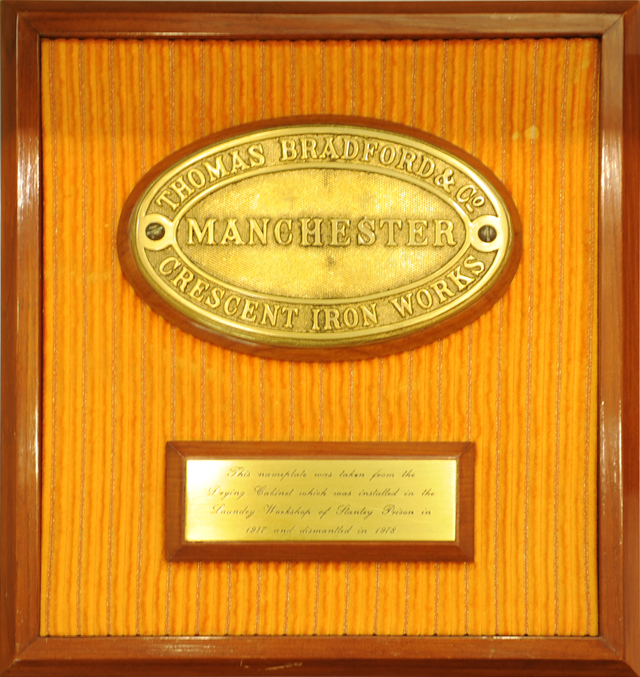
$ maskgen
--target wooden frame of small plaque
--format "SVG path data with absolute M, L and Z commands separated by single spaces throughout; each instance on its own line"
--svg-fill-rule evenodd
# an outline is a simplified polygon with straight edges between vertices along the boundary
M 469 442 L 413 443 L 290 443 L 168 442 L 167 447 L 166 482 L 166 556 L 169 561 L 472 561 L 474 541 L 474 471 L 475 445 Z M 225 479 L 233 474 L 234 489 L 225 491 L 225 484 L 206 484 L 205 510 L 197 512 L 197 522 L 207 522 L 209 534 L 219 530 L 218 524 L 226 519 L 231 522 L 232 536 L 226 534 L 215 541 L 186 537 L 188 498 L 194 498 L 188 489 L 187 468 L 189 461 L 200 461 L 200 467 L 225 466 Z M 429 517 L 420 517 L 424 506 L 432 506 L 444 488 L 438 481 L 423 487 L 415 476 L 418 464 L 426 475 L 434 462 L 447 465 L 442 471 L 451 488 L 437 513 L 428 509 Z M 303 516 L 288 517 L 286 528 L 295 532 L 281 538 L 274 537 L 273 519 L 291 508 Z M 269 479 L 254 471 L 251 476 L 241 465 L 269 460 L 277 470 L 276 478 Z M 450 526 L 445 538 L 428 538 L 434 526 L 444 521 Z M 349 516 L 347 524 L 322 528 L 335 512 Z M 399 532 L 401 521 L 407 522 L 407 530 L 416 538 L 399 540 L 391 537 Z M 328 533 L 326 539 L 309 540 L 304 534 L 314 530 Z M 380 479 L 381 475 L 389 476 L 388 465 L 403 465 L 392 480 Z M 266 534 L 265 538 L 246 540 L 248 531 Z M 292 469 L 305 477 L 281 478 Z M 320 462 L 323 473 L 314 472 L 314 462 Z M 360 496 L 365 493 L 371 497 L 372 507 Z M 202 469 L 192 474 L 199 479 L 206 473 Z M 341 525 L 349 535 L 347 539 L 339 533 Z M 239 497 L 238 485 L 246 489 L 245 495 Z M 265 498 L 258 503 L 257 491 Z M 354 537 L 358 530 L 365 535 Z
M 638 238 L 640 218 L 640 145 L 637 134 L 640 115 L 640 4 L 637 0 L 536 2 L 314 3 L 81 3 L 5 0 L 2 4 L 2 384 L 0 595 L 0 673 L 4 675 L 81 675 L 310 674 L 496 675 L 631 676 L 640 674 L 640 548 L 638 424 Z M 513 636 L 386 636 L 50 637 L 42 635 L 41 513 L 43 385 L 42 355 L 43 305 L 40 48 L 42 38 L 154 39 L 159 38 L 227 39 L 366 39 L 587 37 L 600 40 L 598 263 L 598 410 L 598 635 L 586 637 Z

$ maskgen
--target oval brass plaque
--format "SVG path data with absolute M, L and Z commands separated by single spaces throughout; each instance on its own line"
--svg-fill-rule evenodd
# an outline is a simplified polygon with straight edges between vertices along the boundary
M 499 298 L 515 273 L 521 250 L 519 220 L 510 196 L 491 171 L 463 151 L 417 130 L 372 120 L 327 117 L 273 120 L 267 125 L 236 128 L 203 140 L 175 154 L 147 173 L 125 204 L 119 229 L 119 253 L 124 272 L 139 294 L 167 319 L 202 338 L 246 352 L 272 357 L 299 359 L 350 359 L 394 352 L 439 338 L 475 319 Z

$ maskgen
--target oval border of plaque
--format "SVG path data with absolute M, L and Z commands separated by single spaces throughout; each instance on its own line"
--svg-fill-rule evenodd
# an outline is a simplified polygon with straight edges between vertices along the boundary
M 360 359 L 400 352 L 441 338 L 480 317 L 505 293 L 517 269 L 522 249 L 520 218 L 509 192 L 490 169 L 464 151 L 435 136 L 399 124 L 364 118 L 327 116 L 308 116 L 276 119 L 230 128 L 184 147 L 152 168 L 138 183 L 123 206 L 116 243 L 123 272 L 141 298 L 168 321 L 195 336 L 228 348 L 267 358 L 319 361 Z M 357 272 L 377 267 L 363 293 L 353 296 L 340 293 L 330 297 L 311 297 L 312 290 L 334 282 L 328 267 L 336 263 L 343 276 L 350 273 L 353 245 L 370 256 L 356 260 Z M 303 187 L 310 213 L 286 218 L 281 206 L 290 200 L 292 180 L 278 187 L 279 176 L 287 179 L 308 171 Z M 330 205 L 321 217 L 317 212 L 330 182 L 343 201 L 345 194 L 370 210 L 351 220 Z M 264 283 L 268 290 L 255 288 L 264 278 L 256 252 L 269 240 L 273 244 L 270 262 L 262 266 L 277 273 Z M 274 196 L 272 211 L 233 214 L 231 205 L 256 205 L 266 195 Z M 395 271 L 395 286 L 375 288 L 379 269 Z M 382 196 L 398 194 L 400 217 L 384 211 Z M 299 297 L 287 295 L 289 271 L 297 268 Z M 294 242 L 296 264 L 289 267 L 282 249 Z M 227 279 L 240 269 L 246 280 Z M 362 185 L 371 178 L 377 191 Z M 219 219 L 211 214 L 211 201 L 218 210 Z M 398 261 L 410 272 L 402 277 Z M 379 237 L 377 249 L 367 248 Z M 405 277 L 419 269 L 418 278 Z

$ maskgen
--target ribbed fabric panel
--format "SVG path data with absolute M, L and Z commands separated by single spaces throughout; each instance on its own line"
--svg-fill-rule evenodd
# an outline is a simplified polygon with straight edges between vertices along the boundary
M 590 39 L 555 40 L 291 42 L 44 40 L 42 44 L 44 255 L 42 634 L 59 636 L 236 634 L 591 635 L 598 634 L 596 506 L 598 42 Z M 124 200 L 144 173 L 171 152 L 209 133 L 252 120 L 318 113 L 367 116 L 403 123 L 434 133 L 474 154 L 500 177 L 512 193 L 523 221 L 525 254 L 505 298 L 473 324 L 432 345 L 386 358 L 352 363 L 298 364 L 248 357 L 205 344 L 169 325 L 140 301 L 121 274 L 115 249 L 116 226 Z M 474 563 L 166 563 L 164 559 L 164 447 L 169 439 L 248 440 L 475 440 L 477 447 L 475 524 L 476 554 Z

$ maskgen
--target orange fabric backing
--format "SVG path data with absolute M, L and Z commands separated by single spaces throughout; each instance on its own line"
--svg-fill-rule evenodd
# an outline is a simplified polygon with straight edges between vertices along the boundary
M 557 40 L 290 42 L 43 40 L 42 51 L 44 218 L 44 358 L 42 596 L 42 635 L 145 635 L 240 634 L 597 635 L 596 450 L 596 358 L 598 42 L 594 39 Z M 206 344 L 170 326 L 141 302 L 121 275 L 114 246 L 119 209 L 140 177 L 170 152 L 208 133 L 261 118 L 310 113 L 350 114 L 388 119 L 435 133 L 474 154 L 504 180 L 520 211 L 524 230 L 524 258 L 507 295 L 478 321 L 437 343 L 384 359 L 323 365 L 264 361 Z M 476 554 L 474 563 L 181 563 L 168 566 L 164 559 L 164 449 L 167 439 L 217 440 L 474 440 L 477 445 L 475 525 Z

